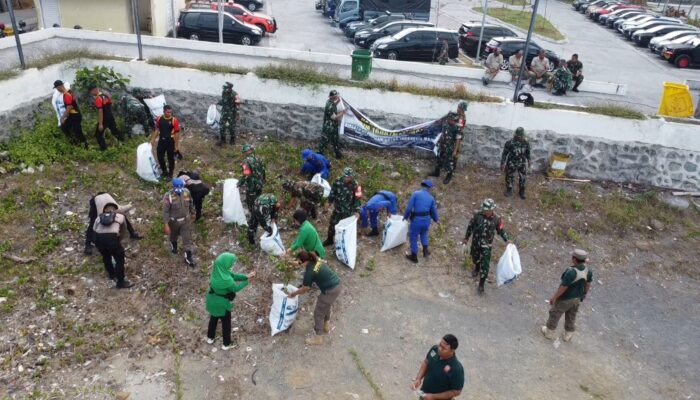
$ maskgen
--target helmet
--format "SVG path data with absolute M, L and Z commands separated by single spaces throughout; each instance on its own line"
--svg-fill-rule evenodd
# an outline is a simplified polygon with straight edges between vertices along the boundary
M 355 175 L 355 173 L 353 169 L 349 167 L 345 167 L 343 170 L 343 176 L 347 176 L 354 177 Z
M 465 101 L 460 101 L 458 104 L 458 109 L 464 111 L 466 111 L 468 107 L 468 103 Z
M 172 181 L 173 188 L 178 189 L 184 188 L 185 183 L 183 179 L 179 178 L 174 178 Z
M 254 150 L 254 147 L 252 145 L 248 144 L 244 144 L 242 147 L 242 153 L 245 153 L 251 150 Z
M 493 199 L 488 198 L 484 200 L 481 206 L 481 211 L 487 211 L 494 210 L 496 207 L 496 205 Z
M 515 136 L 525 137 L 525 133 L 524 128 L 520 127 L 517 127 L 515 131 Z
M 331 90 L 329 94 L 329 97 L 337 96 L 338 94 L 337 90 Z

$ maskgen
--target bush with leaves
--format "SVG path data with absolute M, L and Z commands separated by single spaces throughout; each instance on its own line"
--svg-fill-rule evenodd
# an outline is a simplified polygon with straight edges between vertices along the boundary
M 78 69 L 72 87 L 73 92 L 80 92 L 81 95 L 85 94 L 90 86 L 94 85 L 111 93 L 125 92 L 127 84 L 131 81 L 128 78 L 114 71 L 111 67 L 98 66 L 91 69 L 86 67 Z

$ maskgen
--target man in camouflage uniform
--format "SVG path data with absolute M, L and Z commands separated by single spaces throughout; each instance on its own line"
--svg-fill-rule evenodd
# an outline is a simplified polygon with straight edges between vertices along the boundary
M 466 245 L 473 234 L 470 250 L 472 261 L 474 265 L 474 269 L 472 273 L 473 279 L 480 275 L 478 290 L 481 295 L 484 290 L 484 284 L 488 275 L 490 264 L 492 247 L 495 234 L 497 232 L 505 242 L 511 243 L 509 238 L 503 227 L 503 222 L 500 216 L 496 215 L 493 210 L 497 207 L 492 199 L 485 199 L 479 212 L 475 213 L 469 223 L 463 242 Z
M 254 209 L 249 217 L 248 222 L 247 236 L 248 240 L 251 245 L 255 245 L 255 235 L 259 224 L 268 234 L 273 234 L 272 223 L 276 224 L 277 217 L 277 213 L 280 208 L 280 204 L 274 194 L 266 193 L 259 196 L 254 202 Z
M 151 97 L 151 93 L 145 89 L 133 88 L 130 94 L 126 94 L 121 97 L 121 109 L 124 115 L 125 129 L 128 135 L 132 135 L 134 126 L 141 125 L 143 129 L 143 133 L 153 131 L 155 128 L 154 120 L 151 116 L 150 111 L 143 101 L 143 98 Z
M 559 62 L 559 66 L 554 73 L 550 80 L 552 87 L 552 94 L 558 96 L 565 95 L 567 90 L 568 90 L 573 86 L 572 75 L 570 71 L 567 68 L 565 59 L 561 59 Z
M 323 197 L 323 187 L 319 184 L 307 181 L 298 181 L 294 182 L 290 180 L 286 180 L 282 185 L 283 189 L 291 194 L 292 200 L 299 199 L 301 208 L 305 210 L 312 220 L 317 218 L 317 207 L 320 203 Z
M 326 103 L 324 111 L 324 117 L 321 138 L 318 152 L 325 155 L 326 148 L 330 146 L 334 149 L 336 159 L 340 159 L 342 158 L 339 134 L 339 124 L 345 112 L 345 108 L 342 100 L 336 90 L 331 90 L 329 94 L 329 98 Z
M 264 183 L 266 179 L 266 173 L 263 161 L 258 158 L 254 155 L 254 147 L 248 144 L 244 144 L 242 150 L 244 158 L 242 165 L 243 175 L 238 183 L 238 187 L 244 187 L 246 191 L 245 203 L 251 216 L 254 211 L 254 204 L 256 199 L 262 192 Z
M 238 115 L 238 108 L 240 104 L 240 98 L 236 91 L 233 90 L 233 84 L 227 81 L 223 87 L 221 102 L 218 103 L 222 106 L 220 122 L 220 145 L 225 145 L 227 133 L 231 144 L 235 144 L 236 132 L 236 127 Z
M 351 216 L 355 213 L 359 214 L 361 204 L 360 200 L 362 196 L 362 192 L 361 188 L 355 180 L 355 172 L 350 168 L 346 167 L 343 171 L 343 175 L 334 181 L 332 185 L 330 194 L 327 201 L 335 206 L 330 219 L 327 238 L 323 243 L 324 247 L 334 244 L 335 229 L 335 225 L 343 219 Z
M 582 62 L 580 62 L 578 58 L 578 54 L 573 54 L 571 60 L 567 61 L 566 65 L 567 69 L 571 72 L 574 85 L 572 89 L 573 92 L 579 92 L 578 88 L 584 79 L 582 71 L 583 67 Z
M 530 145 L 525 136 L 525 132 L 522 127 L 518 127 L 515 132 L 513 139 L 507 141 L 504 146 L 501 159 L 501 171 L 505 172 L 505 179 L 506 187 L 505 196 L 508 197 L 512 196 L 513 182 L 514 175 L 517 171 L 519 178 L 519 196 L 525 200 L 525 188 L 527 171 L 531 164 L 531 158 Z
M 195 211 L 193 200 L 190 192 L 185 187 L 185 182 L 180 178 L 174 178 L 172 181 L 173 188 L 165 194 L 162 200 L 164 221 L 164 233 L 169 236 L 172 254 L 177 254 L 177 243 L 178 237 L 182 237 L 185 250 L 185 261 L 191 267 L 195 266 L 192 253 L 192 238 L 193 224 L 191 216 Z
M 458 156 L 461 143 L 463 130 L 465 125 L 465 114 L 468 105 L 466 101 L 461 101 L 458 105 L 457 112 L 449 112 L 445 119 L 443 126 L 443 131 L 439 140 L 438 144 L 437 164 L 434 171 L 429 176 L 439 177 L 441 169 L 446 169 L 447 175 L 443 182 L 444 184 L 448 184 L 452 179 Z

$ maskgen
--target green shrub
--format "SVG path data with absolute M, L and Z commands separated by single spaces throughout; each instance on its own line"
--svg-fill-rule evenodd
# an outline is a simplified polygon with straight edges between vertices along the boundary
M 86 67 L 78 69 L 72 87 L 76 90 L 82 92 L 87 92 L 88 86 L 93 85 L 97 86 L 100 88 L 111 92 L 122 91 L 126 91 L 126 86 L 130 81 L 128 78 L 114 71 L 112 67 L 98 66 L 91 69 Z

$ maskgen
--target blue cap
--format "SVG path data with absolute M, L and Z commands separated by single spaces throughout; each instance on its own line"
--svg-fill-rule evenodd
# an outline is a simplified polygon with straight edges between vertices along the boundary
M 433 184 L 431 180 L 427 179 L 421 182 L 421 186 L 423 186 L 430 189 L 431 188 L 433 187 Z
M 175 178 L 172 180 L 172 184 L 174 188 L 184 188 L 185 183 L 183 179 L 179 178 Z
M 308 157 L 312 156 L 313 152 L 311 149 L 304 149 L 301 153 L 303 159 L 307 159 Z

